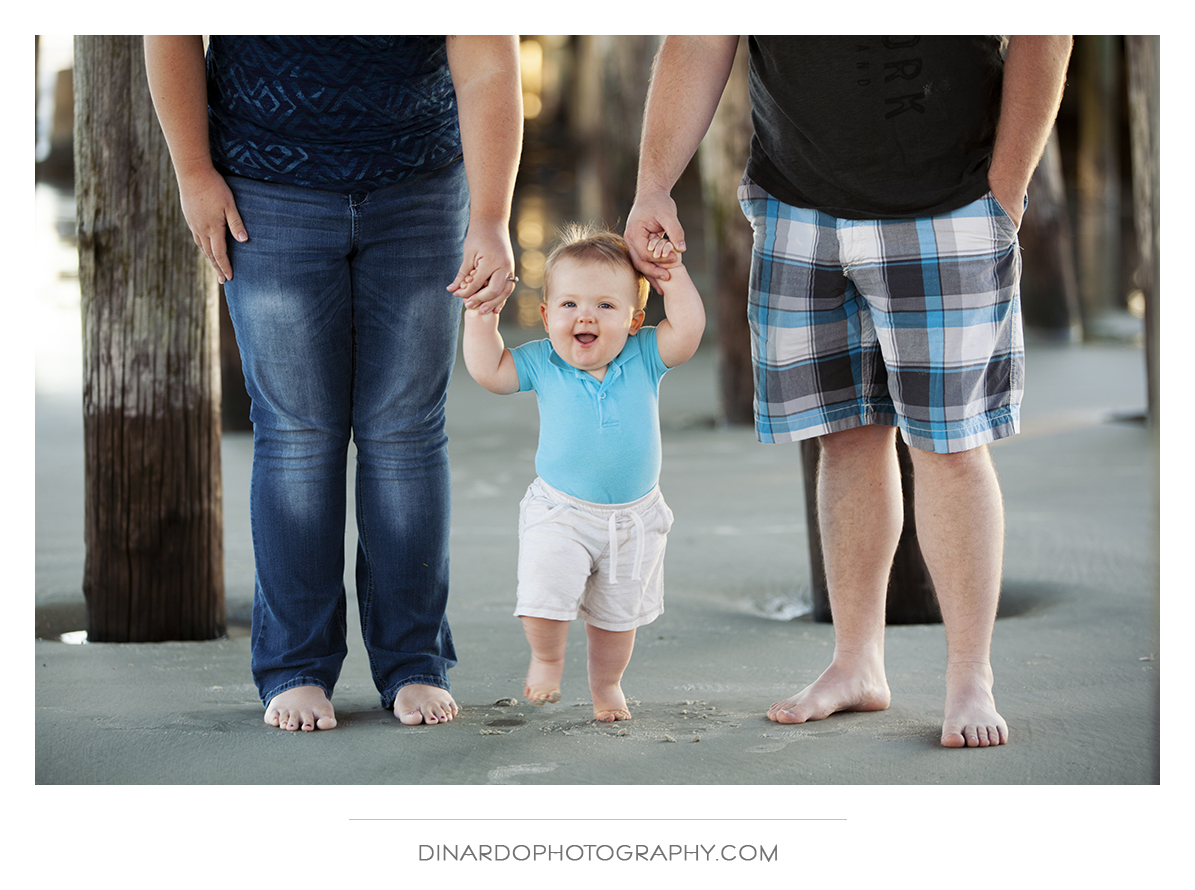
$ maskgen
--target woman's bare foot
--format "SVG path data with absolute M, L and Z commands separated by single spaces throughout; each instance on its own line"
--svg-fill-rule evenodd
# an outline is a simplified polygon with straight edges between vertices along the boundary
M 795 695 L 772 705 L 767 714 L 770 720 L 785 724 L 797 724 L 823 719 L 834 713 L 846 711 L 870 711 L 886 709 L 890 705 L 891 696 L 882 667 L 861 664 L 858 670 L 847 670 L 839 667 L 836 660 L 811 684 Z
M 992 693 L 993 677 L 990 665 L 980 662 L 953 663 L 947 666 L 947 693 L 941 745 L 948 747 L 985 747 L 1007 744 L 1009 736 L 1008 725 L 996 710 Z
M 439 687 L 413 683 L 401 687 L 397 693 L 393 707 L 394 714 L 403 724 L 410 725 L 426 724 L 432 725 L 451 721 L 460 710 L 448 691 Z
M 308 731 L 333 729 L 337 724 L 333 707 L 322 689 L 316 686 L 302 686 L 289 689 L 272 698 L 266 709 L 264 720 L 267 724 L 289 731 Z

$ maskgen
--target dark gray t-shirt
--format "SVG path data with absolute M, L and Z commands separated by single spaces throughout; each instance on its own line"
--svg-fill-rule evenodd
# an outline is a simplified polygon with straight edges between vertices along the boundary
M 785 203 L 822 210 L 837 217 L 858 219 L 903 218 L 949 212 L 987 193 L 987 174 L 999 111 L 1003 66 L 1003 40 L 997 36 L 856 37 L 852 36 L 751 36 L 749 84 L 755 130 L 747 173 L 757 184 Z

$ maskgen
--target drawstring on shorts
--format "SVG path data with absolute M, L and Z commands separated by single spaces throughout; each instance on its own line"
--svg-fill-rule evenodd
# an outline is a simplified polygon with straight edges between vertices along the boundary
M 635 560 L 631 580 L 641 580 L 641 568 L 645 551 L 645 527 L 641 516 L 636 511 L 615 511 L 610 514 L 608 521 L 609 547 L 610 551 L 609 572 L 611 581 L 617 581 L 619 548 L 617 538 L 617 522 L 620 515 L 629 516 L 632 521 L 633 529 L 633 534 L 636 539 L 636 547 Z

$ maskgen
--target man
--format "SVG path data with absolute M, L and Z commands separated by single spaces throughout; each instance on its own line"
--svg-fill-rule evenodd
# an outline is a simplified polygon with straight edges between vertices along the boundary
M 895 441 L 898 427 L 913 456 L 917 534 L 941 604 L 948 654 L 943 746 L 983 747 L 1007 743 L 1008 728 L 993 702 L 990 648 L 1002 573 L 1003 511 L 1000 490 L 986 445 L 1018 430 L 1023 371 L 1017 231 L 1024 209 L 1026 190 L 1056 117 L 1072 42 L 1067 37 L 810 37 L 749 38 L 754 137 L 739 198 L 755 232 L 749 306 L 756 381 L 756 426 L 761 442 L 820 438 L 818 505 L 835 639 L 832 663 L 814 683 L 768 710 L 773 722 L 802 723 L 841 711 L 886 709 L 890 701 L 883 656 L 886 585 L 904 517 Z M 663 232 L 683 252 L 685 236 L 669 193 L 706 132 L 735 59 L 738 37 L 667 37 L 655 63 L 645 114 L 636 201 L 628 219 L 626 238 L 642 272 L 658 280 L 668 273 L 651 262 L 646 243 Z

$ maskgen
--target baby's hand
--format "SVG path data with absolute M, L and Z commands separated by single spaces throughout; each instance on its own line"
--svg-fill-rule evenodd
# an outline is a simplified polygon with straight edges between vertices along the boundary
M 665 235 L 651 235 L 648 241 L 647 248 L 652 260 L 661 267 L 671 267 L 681 265 L 681 255 Z
M 460 277 L 449 286 L 449 290 L 459 295 L 463 296 L 462 292 L 468 291 L 470 286 L 473 282 L 477 271 L 475 267 L 462 277 Z

